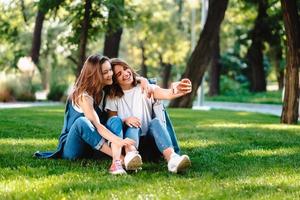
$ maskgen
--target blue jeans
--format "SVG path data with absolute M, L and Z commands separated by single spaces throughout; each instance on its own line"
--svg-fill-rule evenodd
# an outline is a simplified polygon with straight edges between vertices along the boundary
M 175 149 L 174 148 L 172 144 L 172 139 L 169 134 L 167 129 L 163 126 L 162 122 L 157 118 L 154 118 L 150 123 L 148 132 L 146 133 L 153 137 L 157 147 L 162 154 L 164 150 L 171 147 L 171 148 Z
M 136 142 L 135 145 L 136 149 L 138 149 L 139 143 L 140 138 L 141 130 L 140 128 L 130 127 L 129 127 L 125 125 L 123 127 L 123 123 L 122 121 L 119 117 L 115 116 L 114 116 L 110 118 L 109 118 L 106 124 L 107 128 L 116 135 L 120 137 L 121 138 L 129 138 L 135 141 Z
M 94 150 L 100 150 L 105 141 L 105 140 L 98 132 L 91 122 L 85 117 L 79 117 L 79 118 L 75 120 L 68 133 L 65 144 L 63 149 L 62 158 L 67 159 L 89 158 Z
M 161 153 L 166 149 L 170 147 L 174 148 L 172 144 L 172 139 L 169 134 L 167 129 L 166 129 L 158 118 L 154 118 L 150 123 L 148 132 L 146 133 L 153 137 L 156 145 Z M 123 127 L 123 124 L 120 118 L 116 117 L 113 117 L 108 120 L 107 126 L 109 130 L 110 130 L 117 135 L 122 138 L 126 138 L 127 137 L 134 140 L 136 143 L 136 148 L 138 148 L 141 134 L 141 129 L 137 128 Z M 115 123 L 113 124 L 109 121 L 113 120 Z

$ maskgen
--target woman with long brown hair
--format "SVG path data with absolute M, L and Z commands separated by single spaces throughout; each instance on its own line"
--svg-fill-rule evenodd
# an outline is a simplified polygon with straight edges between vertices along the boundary
M 163 89 L 156 85 L 151 85 L 152 91 L 152 98 L 149 98 L 142 93 L 141 86 L 137 83 L 135 71 L 122 59 L 114 58 L 111 62 L 114 74 L 113 79 L 114 83 L 111 87 L 109 98 L 107 100 L 105 109 L 108 111 L 109 116 L 119 116 L 124 123 L 124 126 L 114 130 L 110 129 L 119 135 L 133 139 L 135 141 L 135 145 L 129 145 L 125 146 L 125 152 L 126 154 L 124 160 L 126 170 L 135 170 L 141 168 L 142 162 L 142 158 L 137 150 L 143 151 L 143 145 L 139 145 L 140 139 L 142 137 L 152 138 L 156 144 L 156 148 L 152 152 L 158 149 L 162 156 L 166 159 L 169 171 L 175 173 L 184 171 L 191 166 L 191 161 L 187 155 L 180 155 L 176 148 L 177 143 L 176 138 L 174 139 L 170 130 L 158 116 L 153 117 L 153 105 L 155 101 L 165 99 L 170 100 L 190 93 L 192 89 L 192 85 L 190 80 L 186 78 L 172 84 L 172 89 Z M 129 166 L 127 160 L 133 161 Z
M 84 64 L 80 74 L 75 83 L 72 91 L 68 98 L 64 120 L 64 125 L 59 140 L 59 144 L 57 150 L 54 152 L 36 152 L 35 156 L 42 158 L 55 158 L 72 159 L 87 158 L 91 157 L 94 151 L 100 151 L 112 157 L 112 163 L 109 172 L 112 174 L 122 174 L 126 173 L 121 164 L 121 150 L 123 146 L 134 145 L 135 142 L 131 139 L 127 138 L 123 139 L 112 133 L 103 125 L 105 123 L 105 119 L 102 115 L 104 111 L 102 106 L 105 86 L 112 84 L 112 76 L 113 74 L 109 58 L 95 54 L 88 57 Z M 108 122 L 112 127 L 115 122 L 116 118 L 111 118 Z M 108 141 L 112 145 L 108 146 Z

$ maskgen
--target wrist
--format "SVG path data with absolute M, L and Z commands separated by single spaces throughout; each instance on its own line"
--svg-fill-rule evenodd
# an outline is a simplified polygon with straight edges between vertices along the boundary
M 171 89 L 172 95 L 175 95 L 176 94 L 176 90 L 175 85 L 173 82 L 171 85 Z

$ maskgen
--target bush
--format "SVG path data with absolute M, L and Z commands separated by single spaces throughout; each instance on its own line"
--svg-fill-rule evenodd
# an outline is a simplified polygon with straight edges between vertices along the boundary
M 49 100 L 56 101 L 63 101 L 65 96 L 66 96 L 65 93 L 67 89 L 68 85 L 66 84 L 51 84 L 50 87 L 50 91 L 47 96 L 48 101 Z
M 250 92 L 248 90 L 248 83 L 242 83 L 242 84 L 237 81 L 234 80 L 225 76 L 221 76 L 220 85 L 220 94 L 223 95 L 236 95 L 249 94 Z

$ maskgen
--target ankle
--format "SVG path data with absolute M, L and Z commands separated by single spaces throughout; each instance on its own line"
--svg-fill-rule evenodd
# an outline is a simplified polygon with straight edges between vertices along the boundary
M 166 161 L 168 162 L 174 153 L 175 154 L 176 154 L 173 149 L 174 148 L 168 148 L 163 151 L 163 155 Z

